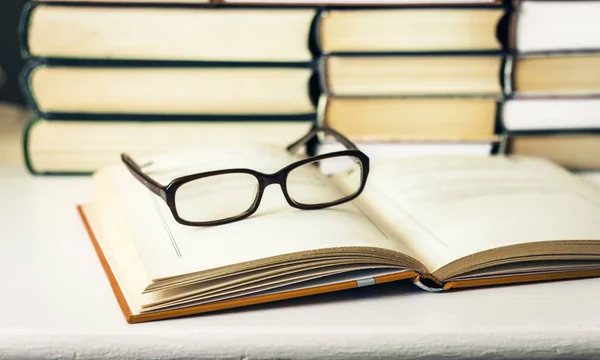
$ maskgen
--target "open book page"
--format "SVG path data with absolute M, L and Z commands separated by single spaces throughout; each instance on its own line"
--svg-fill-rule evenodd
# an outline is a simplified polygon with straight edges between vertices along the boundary
M 486 158 L 466 157 L 424 157 L 373 163 L 367 187 L 359 201 L 361 207 L 385 233 L 400 240 L 416 254 L 417 258 L 432 272 L 453 261 L 475 253 L 499 247 L 532 242 L 571 240 L 600 240 L 600 191 L 547 161 L 523 158 L 490 157 Z
M 351 203 L 322 210 L 298 210 L 289 206 L 277 185 L 267 188 L 257 213 L 247 219 L 221 226 L 199 227 L 184 226 L 176 222 L 166 204 L 132 177 L 123 165 L 102 170 L 96 177 L 99 182 L 112 182 L 122 219 L 114 220 L 126 223 L 148 277 L 152 279 L 160 279 L 213 269 L 266 258 L 301 252 L 309 252 L 319 249 L 332 249 L 329 253 L 352 256 L 360 255 L 354 247 L 384 248 L 388 263 L 393 263 L 394 252 L 408 251 L 403 245 L 386 237 Z M 182 153 L 154 159 L 150 162 L 140 159 L 138 162 L 146 172 L 163 184 L 178 176 L 197 172 L 233 168 L 249 168 L 270 174 L 298 160 L 283 149 L 272 147 L 227 147 Z M 236 196 L 235 187 L 227 182 L 220 184 L 212 184 L 206 189 L 193 193 L 186 201 L 196 201 L 199 206 L 209 203 L 216 206 L 219 201 L 227 203 L 230 196 Z M 315 166 L 313 171 L 305 172 L 301 179 L 303 185 L 295 190 L 331 197 L 330 193 L 339 191 Z

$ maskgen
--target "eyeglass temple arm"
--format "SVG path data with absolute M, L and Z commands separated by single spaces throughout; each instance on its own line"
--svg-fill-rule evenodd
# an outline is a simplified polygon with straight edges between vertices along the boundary
M 129 156 L 123 153 L 121 156 L 122 161 L 124 162 L 128 169 L 137 180 L 139 181 L 153 193 L 161 197 L 162 197 L 163 187 L 160 183 L 153 179 L 142 171 L 140 166 Z
M 348 149 L 358 150 L 356 145 L 340 133 L 330 128 L 324 127 L 316 127 L 300 139 L 287 147 L 287 151 L 294 153 L 301 147 L 305 145 L 309 141 L 320 132 L 321 132 L 327 135 L 331 135 Z

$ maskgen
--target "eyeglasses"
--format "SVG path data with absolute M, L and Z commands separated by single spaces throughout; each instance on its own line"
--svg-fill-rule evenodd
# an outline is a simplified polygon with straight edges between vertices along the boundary
M 258 210 L 264 191 L 268 185 L 279 184 L 289 205 L 295 208 L 306 210 L 321 209 L 345 203 L 354 199 L 363 191 L 369 171 L 369 158 L 349 140 L 331 128 L 320 127 L 314 129 L 297 141 L 287 147 L 288 152 L 294 154 L 320 133 L 331 136 L 347 149 L 307 158 L 293 163 L 272 174 L 267 174 L 250 169 L 238 168 L 197 173 L 176 178 L 167 185 L 163 185 L 148 175 L 126 154 L 121 155 L 122 160 L 134 177 L 153 193 L 165 201 L 177 222 L 190 226 L 213 226 L 234 222 L 249 217 Z M 343 186 L 321 186 L 338 173 L 343 173 Z

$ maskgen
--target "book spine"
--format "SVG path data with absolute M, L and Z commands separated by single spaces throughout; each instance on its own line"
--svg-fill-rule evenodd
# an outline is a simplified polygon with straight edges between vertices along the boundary
M 509 23 L 507 29 L 507 47 L 508 51 L 515 52 L 517 51 L 518 44 L 517 43 L 517 38 L 518 24 L 520 8 L 520 0 L 513 0 L 512 5 L 509 0 L 508 9 L 508 14 Z
M 327 10 L 320 10 L 315 17 L 313 24 L 312 39 L 313 39 L 312 43 L 313 43 L 317 54 L 324 54 L 321 33 L 322 35 L 322 26 L 323 18 L 328 14 Z
M 319 100 L 317 108 L 317 120 L 316 122 L 318 127 L 326 126 L 325 123 L 325 114 L 327 109 L 328 99 L 329 98 L 326 94 L 322 94 Z
M 501 87 L 501 94 L 503 98 L 506 98 L 506 91 L 505 93 L 506 85 L 506 79 L 505 75 L 508 58 L 508 56 L 507 52 L 504 52 L 502 56 L 502 61 L 499 70 L 498 75 L 499 83 Z
M 499 99 L 496 105 L 495 118 L 494 120 L 495 122 L 494 134 L 497 136 L 502 134 L 504 130 L 502 124 L 502 114 L 504 102 L 504 99 Z
M 510 35 L 509 35 L 511 20 L 511 11 L 505 7 L 504 10 L 504 15 L 500 19 L 496 27 L 496 37 L 498 41 L 501 45 L 501 51 L 506 52 L 509 47 L 510 41 Z
M 581 135 L 598 136 L 600 139 L 600 129 L 596 128 L 584 129 L 569 129 L 567 128 L 563 129 L 547 129 L 525 130 L 519 130 L 517 131 L 505 129 L 498 154 L 507 155 L 512 153 L 512 139 L 516 137 L 541 136 L 548 137 L 573 136 Z
M 308 87 L 308 91 L 310 99 L 314 107 L 316 108 L 318 104 L 319 98 L 321 94 L 321 90 L 319 77 L 319 73 L 316 71 L 314 71 L 311 76 L 309 80 Z
M 425 291 L 436 293 L 444 291 L 443 283 L 433 277 L 433 276 L 425 274 L 418 274 L 413 280 L 413 284 Z
M 328 96 L 332 96 L 328 80 L 328 73 L 327 64 L 329 55 L 322 55 L 319 59 L 317 64 L 317 71 L 319 75 L 319 81 L 321 93 Z
M 23 59 L 27 59 L 32 57 L 29 47 L 29 40 L 28 42 L 30 24 L 33 12 L 38 5 L 38 4 L 32 1 L 25 4 L 22 11 L 19 23 L 19 27 L 18 32 L 20 47 L 21 55 Z
M 30 174 L 35 175 L 43 175 L 36 171 L 32 165 L 30 149 L 30 142 L 31 132 L 33 128 L 39 121 L 39 119 L 32 117 L 26 124 L 23 130 L 22 136 L 23 156 L 24 163 L 26 167 Z
M 505 61 L 504 67 L 503 78 L 503 83 L 504 95 L 506 99 L 510 99 L 514 96 L 513 91 L 514 93 L 514 76 L 515 58 L 514 54 L 507 54 Z
M 327 126 L 325 122 L 325 115 L 327 110 L 328 98 L 329 98 L 326 94 L 322 94 L 319 99 L 318 106 L 317 104 L 317 109 L 316 126 L 320 127 Z M 322 133 L 318 133 L 317 144 L 326 143 L 326 138 Z
M 34 98 L 33 93 L 31 89 L 31 78 L 32 74 L 35 69 L 44 65 L 43 61 L 29 60 L 25 65 L 20 75 L 19 80 L 19 86 L 24 97 L 25 101 L 29 108 L 39 115 L 42 114 Z
M 312 55 L 313 60 L 317 59 L 320 55 L 320 49 L 319 42 L 318 38 L 319 30 L 320 19 L 323 8 L 318 7 L 312 20 L 310 26 L 310 28 L 307 41 L 308 47 Z
M 505 131 L 502 120 L 503 116 L 504 103 L 506 102 L 507 98 L 505 90 L 506 86 L 505 72 L 507 61 L 507 54 L 506 51 L 503 55 L 502 63 L 501 64 L 498 75 L 499 81 L 501 88 L 501 100 L 498 102 L 496 110 L 495 125 L 494 133 L 495 133 L 498 141 L 494 142 L 492 145 L 491 154 L 502 154 L 504 149 L 503 144 Z
M 508 153 L 508 137 L 507 133 L 504 131 L 497 137 L 499 137 L 499 141 L 493 146 L 492 153 L 494 155 L 507 155 Z

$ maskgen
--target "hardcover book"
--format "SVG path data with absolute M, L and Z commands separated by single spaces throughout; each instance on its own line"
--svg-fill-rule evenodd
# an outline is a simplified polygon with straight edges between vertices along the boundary
M 442 291 L 479 286 L 600 276 L 600 192 L 591 184 L 544 160 L 516 157 L 461 157 L 444 156 L 399 159 L 372 163 L 364 192 L 352 202 L 321 210 L 300 210 L 291 208 L 279 192 L 265 193 L 258 212 L 246 219 L 224 225 L 203 227 L 186 226 L 176 222 L 166 204 L 132 176 L 123 164 L 105 167 L 94 175 L 95 192 L 92 200 L 80 208 L 82 218 L 126 320 L 133 323 L 183 316 L 405 279 L 428 291 Z M 270 173 L 298 159 L 279 147 L 213 148 L 143 159 L 144 171 L 162 184 L 168 184 L 174 177 L 197 172 L 243 166 Z M 314 168 L 287 184 L 303 194 L 333 197 L 353 186 L 353 172 L 343 171 L 329 177 Z M 232 197 L 238 188 L 228 183 L 205 191 L 197 191 L 184 200 L 206 203 L 216 193 Z
M 138 6 L 69 6 L 49 4 L 36 4 L 26 9 L 22 23 L 22 38 L 24 52 L 27 56 L 49 58 L 185 61 L 256 62 L 310 62 L 313 56 L 309 46 L 311 27 L 317 11 L 309 8 L 301 9 L 228 8 L 224 9 Z
M 308 64 L 298 64 L 275 67 L 268 64 L 241 65 L 217 64 L 210 66 L 201 63 L 105 62 L 98 64 L 79 62 L 75 63 L 31 63 L 24 73 L 23 90 L 40 116 L 47 119 L 87 119 L 90 113 L 100 119 L 122 118 L 133 120 L 153 117 L 157 119 L 168 120 L 179 119 L 198 120 L 203 117 L 211 119 L 230 116 L 283 116 L 312 117 L 315 111 L 313 95 L 316 79 L 313 75 L 313 69 Z
M 558 97 L 565 96 L 569 97 L 594 96 L 600 94 L 600 76 L 597 70 L 600 66 L 600 52 L 578 52 L 574 51 L 569 53 L 525 54 L 519 55 L 507 62 L 506 77 L 506 89 L 520 96 L 531 96 L 536 97 L 549 96 Z
M 510 131 L 531 131 L 548 130 L 565 131 L 577 129 L 581 130 L 597 128 L 600 129 L 600 98 L 596 97 L 570 98 L 530 98 L 516 97 L 506 101 L 503 106 L 502 113 L 502 123 L 504 128 Z
M 451 55 L 381 55 L 374 54 L 366 55 L 324 56 L 321 60 L 321 86 L 327 94 L 337 96 L 489 96 L 502 97 L 501 77 L 504 63 L 501 54 L 489 55 L 473 54 Z
M 533 1 L 523 0 L 521 1 L 514 1 L 515 5 L 510 28 L 509 44 L 512 49 L 524 53 L 539 53 L 556 51 L 587 50 L 600 50 L 600 25 L 597 20 L 600 15 L 600 2 L 596 1 L 561 0 L 537 0 Z
M 600 92 L 600 78 L 597 70 L 600 65 L 600 42 L 598 36 L 600 28 L 596 19 L 600 13 L 600 3 L 596 1 L 534 1 L 514 1 L 514 9 L 510 28 L 509 45 L 515 54 L 507 57 L 505 72 L 505 92 L 509 99 L 505 104 L 501 113 L 502 125 L 506 132 L 506 139 L 500 151 L 511 154 L 542 157 L 573 170 L 590 170 L 600 168 L 597 152 L 600 147 L 600 123 L 597 116 L 600 110 L 597 96 Z
M 595 170 L 600 168 L 600 159 L 597 155 L 600 150 L 600 99 L 591 97 L 577 98 L 530 98 L 516 97 L 505 102 L 502 111 L 502 125 L 507 134 L 504 152 L 517 155 L 542 157 L 573 170 Z
M 23 137 L 23 147 L 25 162 L 29 171 L 34 174 L 90 174 L 97 170 L 114 162 L 124 150 L 134 156 L 149 156 L 167 152 L 173 149 L 194 147 L 199 144 L 212 145 L 243 145 L 266 144 L 284 146 L 308 132 L 314 125 L 314 116 L 307 119 L 291 119 L 283 117 L 269 118 L 247 118 L 219 121 L 212 120 L 198 121 L 142 121 L 98 119 L 94 120 L 69 120 L 34 118 L 26 126 Z
M 508 132 L 506 139 L 506 153 L 515 155 L 537 157 L 547 159 L 571 170 L 580 171 L 587 171 L 600 169 L 600 157 L 596 154 L 600 154 L 600 128 L 583 130 L 577 129 L 571 129 L 559 131 L 544 131 Z
M 499 99 L 494 97 L 360 97 L 347 96 L 333 97 L 321 96 L 318 108 L 318 123 L 344 133 L 351 139 L 358 142 L 445 142 L 494 141 L 495 136 L 497 112 L 499 108 Z
M 321 12 L 316 24 L 316 38 L 318 46 L 322 54 L 349 53 L 375 53 L 379 52 L 394 53 L 443 52 L 486 51 L 500 51 L 503 47 L 502 41 L 497 35 L 505 17 L 505 11 L 501 8 L 487 8 L 453 8 L 449 9 L 437 8 L 353 9 L 331 9 Z

